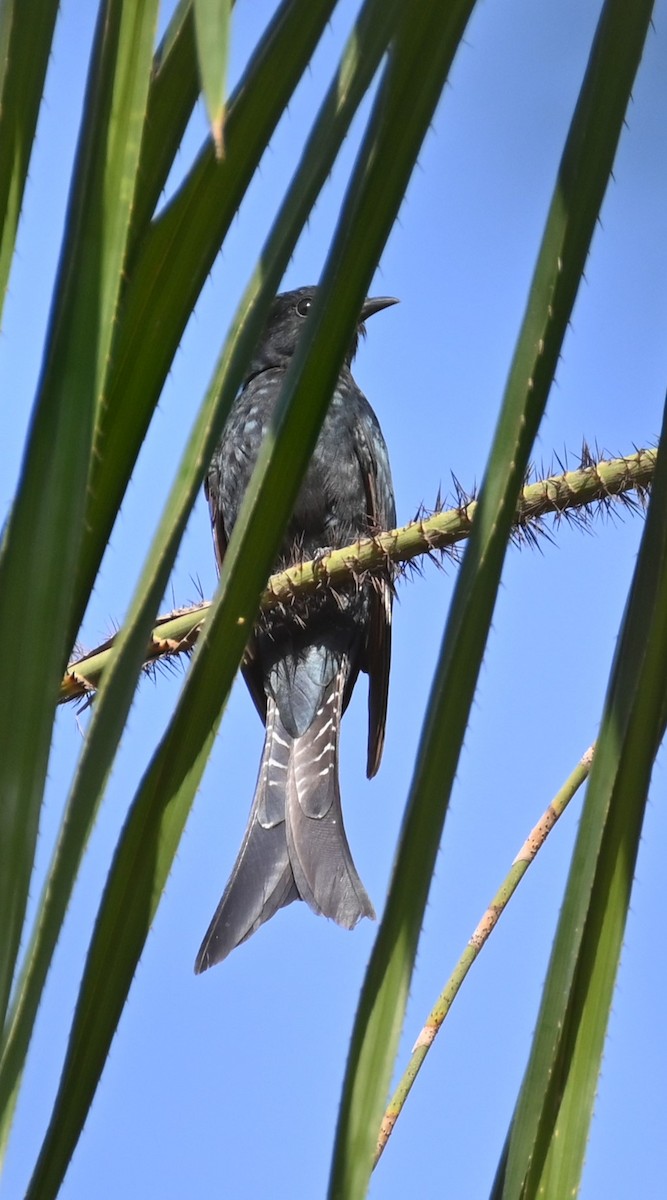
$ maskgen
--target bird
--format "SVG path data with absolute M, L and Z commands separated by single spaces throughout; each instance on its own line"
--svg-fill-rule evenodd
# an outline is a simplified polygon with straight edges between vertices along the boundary
M 283 607 L 263 615 L 255 626 L 242 666 L 245 681 L 265 726 L 265 741 L 247 827 L 232 873 L 195 960 L 197 975 L 222 960 L 283 907 L 297 900 L 349 930 L 363 917 L 375 918 L 373 906 L 354 865 L 343 823 L 338 772 L 339 728 L 360 671 L 369 674 L 367 777 L 373 777 L 379 768 L 385 735 L 391 644 L 393 582 L 389 576 L 364 580 L 337 594 L 325 589 L 298 606 Z M 366 298 L 289 522 L 274 570 L 279 570 L 396 526 L 395 500 L 387 448 L 377 417 L 351 374 L 351 365 L 368 317 L 398 302 L 394 297 Z M 305 328 L 318 289 L 303 287 L 277 295 L 204 480 L 218 569 L 222 566 L 225 550 L 290 363 Z

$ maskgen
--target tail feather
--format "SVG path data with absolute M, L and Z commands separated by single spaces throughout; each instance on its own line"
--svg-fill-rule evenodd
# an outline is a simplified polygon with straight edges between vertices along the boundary
M 266 830 L 253 817 L 232 874 L 202 943 L 195 962 L 195 973 L 199 974 L 224 959 L 237 946 L 247 939 L 282 907 L 299 898 L 290 864 L 285 835 L 285 823 Z
M 285 794 L 291 739 L 281 725 L 274 702 L 269 699 L 264 749 L 252 807 L 242 845 L 226 888 L 203 941 L 195 962 L 195 972 L 199 974 L 223 959 L 276 913 L 279 908 L 299 899 L 290 862 L 286 838 L 285 815 Z
M 339 732 L 348 666 L 346 657 L 324 690 L 312 723 L 301 736 L 292 737 L 283 724 L 274 698 L 267 697 L 266 736 L 255 794 L 243 842 L 227 886 L 197 955 L 194 971 L 198 974 L 219 962 L 277 912 L 280 907 L 302 898 L 315 913 L 326 916 L 351 930 L 363 916 L 375 917 L 373 907 L 355 868 L 343 826 L 337 763 Z
M 290 861 L 299 895 L 315 913 L 327 916 L 345 928 L 352 929 L 363 916 L 375 918 L 373 907 L 355 868 L 344 829 L 338 778 L 337 754 L 346 671 L 343 665 L 326 690 L 312 725 L 301 737 L 294 739 L 287 778 L 286 811 L 286 837 Z

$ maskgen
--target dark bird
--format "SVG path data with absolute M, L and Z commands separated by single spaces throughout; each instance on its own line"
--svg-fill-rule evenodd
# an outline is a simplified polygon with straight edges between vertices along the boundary
M 255 630 L 243 664 L 244 677 L 267 731 L 247 830 L 230 879 L 198 953 L 194 970 L 199 973 L 220 961 L 282 907 L 301 898 L 316 912 L 351 930 L 363 916 L 374 917 L 373 907 L 355 868 L 343 826 L 338 774 L 339 726 L 360 670 L 369 675 L 368 778 L 378 770 L 384 739 L 391 643 L 392 590 L 389 580 L 369 580 L 338 595 L 326 590 L 297 607 L 265 613 Z M 366 300 L 282 544 L 276 571 L 395 525 L 395 504 L 387 450 L 377 418 L 351 375 L 351 365 L 366 318 L 398 301 L 381 296 Z M 209 469 L 206 484 L 217 561 L 220 566 L 290 361 L 303 331 L 317 289 L 308 287 L 277 295 L 242 388 L 234 404 Z

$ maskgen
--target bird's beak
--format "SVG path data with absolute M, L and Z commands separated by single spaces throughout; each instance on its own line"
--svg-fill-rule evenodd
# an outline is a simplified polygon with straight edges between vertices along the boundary
M 399 303 L 398 298 L 387 296 L 382 296 L 373 298 L 367 298 L 362 307 L 360 320 L 364 322 L 371 316 L 382 310 Z

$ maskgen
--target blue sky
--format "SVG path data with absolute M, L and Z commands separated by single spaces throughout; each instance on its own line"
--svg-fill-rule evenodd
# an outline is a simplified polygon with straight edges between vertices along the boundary
M 191 965 L 238 848 L 254 788 L 262 731 L 243 685 L 236 685 L 87 1124 L 61 1194 L 67 1200 L 89 1197 L 280 1196 L 306 1200 L 324 1195 L 343 1071 L 356 1000 L 376 928 L 366 921 L 351 935 L 292 904 L 219 967 L 196 979 Z M 373 318 L 354 375 L 379 414 L 391 456 L 400 522 L 451 488 L 451 472 L 469 489 L 481 478 L 561 150 L 600 5 L 511 0 L 477 7 L 372 289 L 400 297 L 401 305 Z M 429 902 L 399 1057 L 400 1067 L 442 985 L 529 830 L 594 737 L 642 527 L 640 517 L 599 516 L 590 535 L 564 525 L 539 550 L 510 551 Z M 660 0 L 592 252 L 536 451 L 537 465 L 568 454 L 574 464 L 583 438 L 614 455 L 656 442 L 666 383 L 667 273 L 667 4 Z M 373 1197 L 487 1196 L 526 1060 L 580 808 L 577 798 L 550 838 L 467 981 L 425 1067 L 371 1185 Z M 173 470 L 231 317 L 357 5 L 340 6 L 255 180 L 188 328 L 110 544 L 82 633 L 83 644 L 93 647 L 121 620 L 160 511 L 165 481 Z M 667 1058 L 663 1029 L 664 953 L 654 917 L 661 909 L 665 835 L 665 752 L 655 771 L 581 1195 L 659 1197 L 664 1185 Z M 7 410 L 0 457 L 0 522 L 9 508 L 36 381 L 82 95 L 95 5 L 63 0 L 0 345 L 0 392 Z M 364 884 L 381 912 L 456 567 L 431 567 L 399 586 L 386 750 L 381 771 L 371 784 L 365 778 L 365 680 L 344 721 L 341 783 L 348 834 Z M 99 889 L 133 791 L 183 680 L 178 673 L 142 684 L 48 983 L 0 1194 L 20 1197 L 50 1112 Z M 359 120 L 297 249 L 284 286 L 317 282 L 361 128 Z M 58 715 L 37 867 L 44 869 L 87 721 L 69 708 Z M 213 593 L 216 576 L 203 496 L 183 542 L 165 609 Z M 232 74 L 237 77 L 274 4 L 240 0 L 235 8 Z M 205 134 L 203 111 L 197 111 L 176 167 L 185 170 Z

